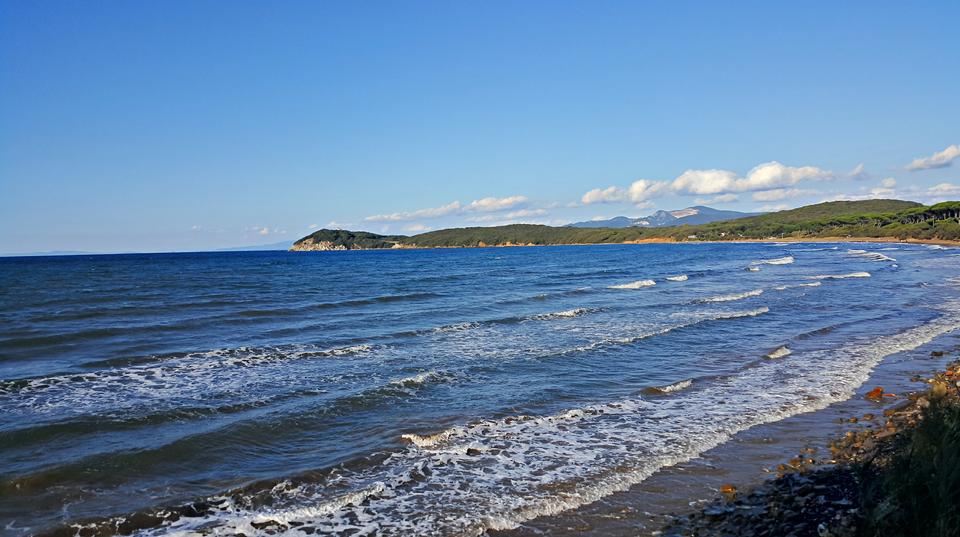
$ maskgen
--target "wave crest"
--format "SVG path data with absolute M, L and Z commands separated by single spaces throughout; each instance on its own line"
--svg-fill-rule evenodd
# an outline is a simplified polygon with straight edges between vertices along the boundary
M 766 358 L 771 359 L 776 359 L 785 357 L 793 353 L 789 348 L 785 346 L 781 346 L 776 349 L 765 355 Z
M 640 280 L 624 284 L 612 285 L 607 288 L 614 289 L 638 289 L 652 286 L 656 285 L 655 281 L 647 279 L 645 280 Z
M 761 295 L 764 292 L 763 289 L 756 289 L 750 291 L 724 295 L 720 295 L 701 299 L 700 302 L 709 303 L 734 301 Z
M 793 256 L 787 256 L 773 259 L 753 261 L 750 265 L 760 265 L 764 264 L 769 265 L 777 265 L 792 264 L 795 260 Z
M 677 392 L 689 388 L 693 383 L 693 379 L 687 379 L 669 385 L 657 387 L 649 387 L 643 390 L 643 393 L 650 395 L 662 395 Z
M 879 252 L 875 252 L 859 249 L 847 249 L 847 254 L 854 256 L 861 257 L 880 262 L 896 262 L 896 259 L 893 258 Z
M 861 271 L 862 272 L 857 272 L 845 274 L 829 275 L 820 275 L 810 276 L 806 279 L 820 280 L 835 279 L 862 278 L 867 278 L 872 276 L 869 272 Z

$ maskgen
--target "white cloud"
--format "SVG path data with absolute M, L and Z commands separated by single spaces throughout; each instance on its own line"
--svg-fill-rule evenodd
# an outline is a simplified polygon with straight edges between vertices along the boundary
M 662 181 L 655 181 L 644 179 L 640 179 L 631 184 L 627 192 L 628 197 L 630 201 L 636 204 L 641 204 L 649 199 L 659 195 L 667 189 L 669 183 Z
M 960 145 L 955 144 L 947 147 L 947 148 L 928 157 L 921 157 L 913 160 L 910 164 L 906 166 L 906 170 L 915 171 L 948 167 L 956 158 L 960 157 Z
M 195 231 L 199 231 L 203 229 L 201 225 L 193 225 L 192 227 L 191 225 L 191 230 Z
M 708 170 L 687 170 L 671 182 L 671 187 L 675 192 L 703 195 L 708 195 L 766 190 L 795 185 L 805 181 L 820 181 L 833 179 L 834 175 L 830 172 L 813 166 L 793 167 L 774 161 L 758 165 L 749 171 L 745 177 L 739 177 L 733 171 L 712 169 Z
M 651 206 L 649 200 L 668 193 L 708 196 L 695 200 L 697 204 L 726 203 L 738 200 L 737 193 L 763 191 L 770 191 L 753 197 L 757 200 L 770 201 L 812 193 L 798 189 L 785 189 L 803 182 L 832 180 L 837 177 L 831 172 L 814 166 L 792 167 L 772 160 L 754 167 L 743 177 L 732 171 L 717 169 L 687 170 L 670 182 L 644 179 L 633 182 L 627 189 L 615 186 L 593 189 L 585 193 L 581 200 L 583 204 L 632 202 L 639 207 Z M 850 174 L 859 176 L 864 174 L 862 165 L 858 165 Z
M 507 218 L 525 218 L 539 216 L 543 216 L 547 214 L 547 211 L 544 209 L 523 209 L 511 212 L 506 215 Z
M 743 180 L 739 180 L 736 186 L 743 191 L 752 191 L 784 186 L 791 186 L 804 181 L 818 181 L 829 180 L 835 178 L 832 173 L 813 166 L 794 167 L 786 166 L 778 162 L 774 161 L 759 165 L 751 170 Z
M 864 170 L 864 164 L 860 163 L 850 172 L 848 173 L 847 177 L 854 180 L 866 180 L 871 178 L 871 175 Z
M 927 194 L 931 197 L 953 197 L 955 198 L 960 197 L 960 185 L 956 185 L 944 182 L 933 186 L 927 189 Z
M 246 229 L 246 231 L 255 233 L 261 236 L 265 236 L 273 234 L 276 235 L 283 235 L 287 233 L 287 230 L 277 227 L 272 228 L 265 226 L 254 226 Z
M 630 202 L 635 204 L 639 207 L 649 206 L 648 200 L 665 192 L 668 186 L 668 182 L 641 179 L 633 182 L 627 189 L 614 186 L 603 189 L 593 189 L 584 194 L 580 201 L 585 204 Z
M 710 170 L 688 170 L 676 178 L 671 184 L 671 188 L 676 191 L 702 195 L 710 195 L 733 191 L 737 176 L 734 172 L 723 170 L 712 169 Z
M 910 186 L 903 188 L 897 188 L 897 181 L 893 178 L 885 178 L 879 186 L 861 189 L 862 194 L 837 194 L 821 201 L 850 201 L 886 198 L 906 199 L 918 201 L 927 204 L 960 199 L 960 185 L 944 182 L 928 187 L 916 187 Z
M 513 221 L 519 219 L 528 219 L 534 217 L 540 217 L 549 214 L 545 209 L 521 209 L 519 210 L 510 212 L 506 214 L 488 214 L 468 217 L 467 220 L 471 222 L 481 223 L 492 222 L 500 222 L 509 220 Z
M 410 212 L 401 212 L 369 216 L 365 218 L 366 221 L 375 222 L 392 222 L 412 220 L 424 218 L 435 218 L 444 216 L 459 212 L 462 208 L 460 201 L 454 201 L 448 204 L 439 207 L 422 209 Z
M 781 188 L 777 189 L 755 192 L 750 196 L 754 200 L 767 202 L 799 197 L 809 195 L 817 194 L 819 191 L 804 189 L 787 189 Z
M 775 205 L 771 204 L 760 206 L 759 211 L 762 212 L 775 212 L 785 210 L 790 207 L 786 204 L 777 204 Z
M 489 197 L 475 200 L 466 205 L 462 205 L 458 200 L 439 207 L 420 209 L 415 211 L 373 215 L 363 219 L 369 222 L 399 222 L 441 217 L 472 212 L 494 212 L 503 211 L 522 206 L 528 203 L 528 198 L 524 196 L 511 196 L 502 198 Z
M 310 224 L 309 226 L 308 224 L 308 229 L 312 229 L 310 230 L 316 229 L 319 227 L 318 224 Z
M 589 191 L 584 194 L 581 199 L 583 204 L 606 203 L 613 203 L 626 201 L 627 195 L 625 190 L 615 186 L 611 186 L 605 189 L 596 188 Z
M 488 197 L 473 201 L 463 209 L 469 211 L 491 212 L 504 210 L 516 207 L 524 204 L 528 202 L 528 198 L 524 196 L 512 196 L 503 198 Z
M 700 205 L 706 205 L 728 203 L 740 200 L 738 194 L 722 194 L 709 198 L 699 198 L 695 199 L 695 204 Z
M 411 224 L 405 227 L 404 230 L 410 232 L 415 232 L 417 233 L 426 231 L 430 229 L 429 227 L 423 224 L 419 223 L 414 223 L 416 224 Z
M 876 187 L 869 189 L 870 199 L 891 198 L 895 197 L 895 192 L 892 188 L 879 187 Z

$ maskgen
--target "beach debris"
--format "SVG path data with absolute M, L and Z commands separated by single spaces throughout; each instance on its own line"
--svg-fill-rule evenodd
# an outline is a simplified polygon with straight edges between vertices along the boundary
M 868 400 L 875 401 L 880 401 L 883 396 L 883 387 L 876 387 L 863 396 Z

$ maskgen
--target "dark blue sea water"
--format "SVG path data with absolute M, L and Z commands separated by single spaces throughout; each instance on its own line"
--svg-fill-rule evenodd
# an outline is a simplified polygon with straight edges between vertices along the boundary
M 469 535 L 572 509 L 638 483 L 658 469 L 696 456 L 741 430 L 847 399 L 886 355 L 906 351 L 960 328 L 960 258 L 957 250 L 918 245 L 822 244 L 688 244 L 291 253 L 265 252 L 9 258 L 0 261 L 0 531 L 12 535 L 57 531 L 67 534 L 200 534 Z

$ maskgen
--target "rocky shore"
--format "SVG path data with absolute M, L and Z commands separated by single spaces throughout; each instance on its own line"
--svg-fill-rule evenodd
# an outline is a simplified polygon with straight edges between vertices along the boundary
M 871 535 L 960 535 L 960 361 L 954 361 L 942 372 L 926 380 L 930 387 L 926 391 L 902 395 L 887 393 L 879 386 L 866 393 L 865 398 L 878 404 L 891 398 L 901 398 L 903 402 L 886 410 L 846 418 L 857 427 L 829 444 L 829 452 L 819 453 L 809 447 L 787 463 L 777 466 L 777 477 L 743 492 L 731 483 L 720 488 L 722 496 L 695 513 L 676 516 L 658 535 L 707 537 L 736 536 L 841 537 Z

